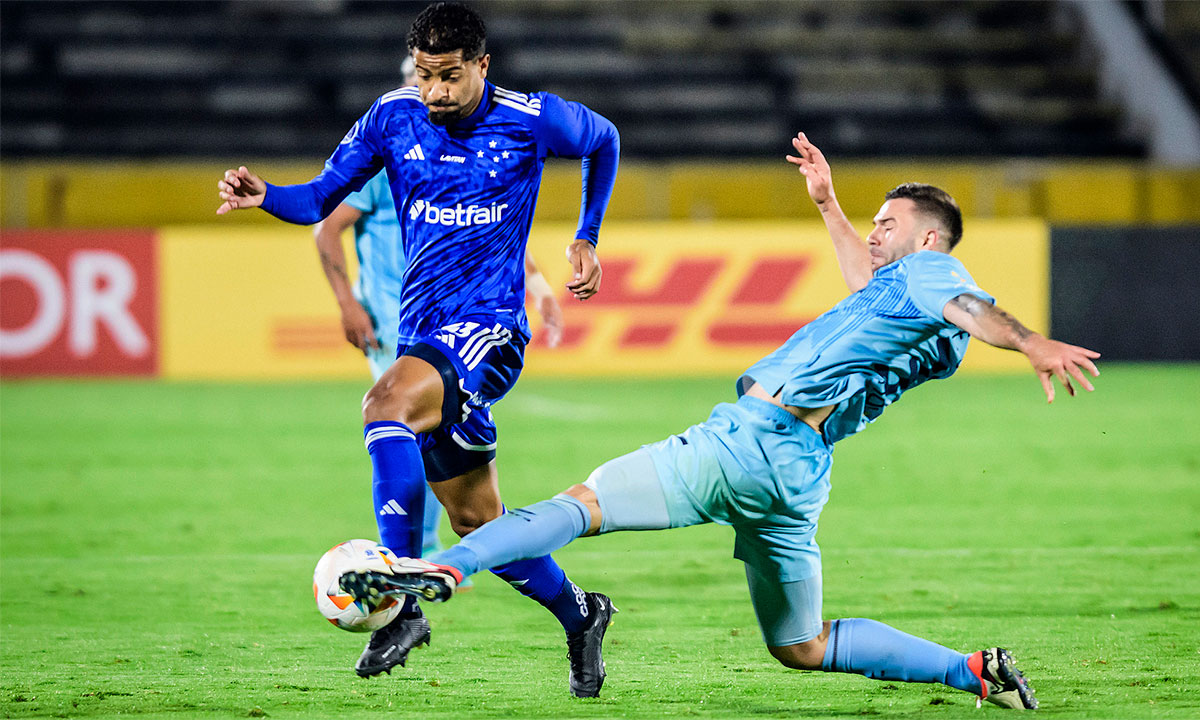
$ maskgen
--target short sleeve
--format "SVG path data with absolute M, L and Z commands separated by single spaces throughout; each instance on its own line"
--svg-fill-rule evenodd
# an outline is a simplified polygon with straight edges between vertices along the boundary
M 386 172 L 382 171 L 369 180 L 362 189 L 347 196 L 343 202 L 364 214 L 371 214 L 377 211 L 379 207 L 379 194 L 382 186 L 383 190 L 387 192 L 387 183 Z
M 971 294 L 994 305 L 995 299 L 979 287 L 958 259 L 946 253 L 926 250 L 911 255 L 906 263 L 908 272 L 907 281 L 909 295 L 914 304 L 927 315 L 945 323 L 943 311 L 947 303 L 962 294 Z

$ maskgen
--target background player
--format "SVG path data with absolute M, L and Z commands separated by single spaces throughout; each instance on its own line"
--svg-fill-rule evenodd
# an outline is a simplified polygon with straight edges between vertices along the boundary
M 735 556 L 743 561 L 755 611 L 770 653 L 790 668 L 858 673 L 876 679 L 943 683 L 1010 708 L 1036 708 L 1037 700 L 1007 652 L 997 647 L 965 655 L 872 620 L 857 618 L 822 622 L 821 556 L 815 539 L 818 517 L 828 497 L 833 443 L 864 428 L 907 389 L 956 371 L 971 335 L 997 347 L 1018 350 L 1028 357 L 1052 402 L 1052 375 L 1073 395 L 1072 378 L 1089 391 L 1093 389 L 1083 370 L 1097 376 L 1093 351 L 1046 339 L 992 304 L 993 298 L 975 285 L 963 265 L 949 254 L 962 236 L 961 214 L 951 196 L 932 186 L 909 183 L 889 191 L 864 245 L 837 205 L 828 166 L 818 149 L 801 134 L 793 142 L 800 156 L 788 159 L 799 167 L 833 237 L 841 269 L 853 294 L 794 334 L 784 345 L 748 369 L 738 383 L 738 403 L 717 405 L 708 420 L 675 436 L 600 466 L 583 485 L 493 521 L 429 561 L 417 559 L 343 576 L 343 587 L 361 596 L 382 592 L 416 592 L 445 600 L 459 580 L 490 565 L 552 551 L 581 536 L 623 530 L 663 529 L 712 522 L 732 525 L 736 530 Z
M 601 273 L 594 247 L 618 167 L 619 139 L 613 124 L 587 108 L 549 93 L 521 94 L 488 83 L 484 23 L 473 11 L 454 2 L 428 6 L 414 21 L 407 40 L 418 74 L 418 85 L 384 94 L 345 136 L 316 179 L 297 186 L 271 186 L 244 167 L 227 171 L 219 185 L 220 213 L 258 206 L 283 220 L 317 223 L 382 169 L 386 169 L 400 219 L 407 264 L 399 320 L 400 355 L 366 395 L 363 404 L 365 442 L 373 464 L 373 491 L 382 542 L 405 555 L 420 552 L 423 490 L 427 476 L 460 536 L 502 513 L 494 462 L 496 435 L 489 408 L 511 388 L 519 375 L 529 331 L 524 309 L 524 253 L 545 158 L 551 156 L 583 158 L 583 195 L 579 227 L 566 253 L 575 270 L 568 288 L 583 301 L 598 291 Z M 595 611 L 597 598 L 581 593 L 548 556 L 494 568 L 497 574 L 552 611 L 566 630 L 571 661 L 570 688 L 576 695 L 596 695 L 602 672 L 588 629 L 608 619 Z M 411 647 L 428 639 L 428 624 L 414 604 L 373 637 L 355 669 L 364 676 L 384 671 L 403 661 Z

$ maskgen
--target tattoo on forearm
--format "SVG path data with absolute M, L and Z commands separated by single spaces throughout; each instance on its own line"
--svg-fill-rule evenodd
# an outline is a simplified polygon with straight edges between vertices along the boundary
M 323 267 L 327 275 L 334 274 L 348 281 L 348 277 L 344 265 L 338 262 L 328 253 L 324 251 L 320 251 L 319 255 Z
M 1014 317 L 1002 309 L 998 308 L 992 308 L 998 320 L 1004 323 L 1022 340 L 1026 339 L 1032 335 L 1032 331 L 1025 327 Z
M 954 298 L 953 303 L 963 310 L 980 320 L 987 318 L 992 320 L 1011 330 L 1018 340 L 1024 340 L 1033 335 L 1033 331 L 1029 330 L 1013 316 L 1002 309 L 984 301 L 973 295 L 964 294 Z

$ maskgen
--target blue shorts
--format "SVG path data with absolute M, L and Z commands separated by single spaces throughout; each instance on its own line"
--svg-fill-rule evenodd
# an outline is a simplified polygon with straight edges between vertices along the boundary
M 755 398 L 743 397 L 735 404 L 719 404 L 705 423 L 600 466 L 585 483 L 596 493 L 602 516 L 601 532 L 635 529 L 662 529 L 714 522 L 735 528 L 734 556 L 744 562 L 754 608 L 768 646 L 787 646 L 817 637 L 822 627 L 821 561 L 815 535 L 820 512 L 828 498 L 832 449 L 816 431 L 778 406 Z
M 456 477 L 494 460 L 497 438 L 496 429 L 489 407 L 502 398 L 515 384 L 523 367 L 524 343 L 519 335 L 492 316 L 476 316 L 443 327 L 413 344 L 399 348 L 399 354 L 420 358 L 434 367 L 443 379 L 442 423 L 436 430 L 418 435 L 428 481 L 437 482 Z

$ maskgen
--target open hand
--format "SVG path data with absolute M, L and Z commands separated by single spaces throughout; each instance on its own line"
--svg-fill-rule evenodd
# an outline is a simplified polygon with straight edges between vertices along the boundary
M 1085 348 L 1064 343 L 1039 336 L 1033 345 L 1024 351 L 1040 379 L 1049 403 L 1054 401 L 1055 391 L 1051 378 L 1057 378 L 1071 397 L 1077 393 L 1071 381 L 1072 376 L 1086 391 L 1092 392 L 1095 388 L 1085 375 L 1084 370 L 1097 378 L 1100 372 L 1093 361 L 1100 357 L 1100 353 Z
M 830 166 L 819 149 L 808 140 L 805 134 L 801 132 L 791 141 L 799 156 L 788 155 L 786 158 L 789 163 L 798 166 L 800 173 L 805 176 L 808 191 L 812 200 L 818 205 L 823 205 L 834 197 Z
M 231 169 L 226 171 L 222 180 L 218 182 L 219 198 L 225 202 L 217 209 L 216 214 L 223 215 L 233 210 L 251 208 L 260 206 L 265 198 L 266 184 L 262 179 L 248 170 L 244 165 L 235 170 Z

